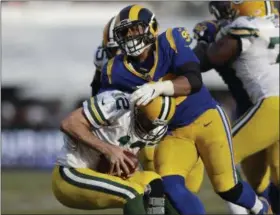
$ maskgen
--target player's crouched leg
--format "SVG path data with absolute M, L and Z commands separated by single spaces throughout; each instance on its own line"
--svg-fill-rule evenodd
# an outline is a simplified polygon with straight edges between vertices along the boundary
M 84 168 L 69 168 L 60 166 L 56 166 L 53 171 L 52 182 L 53 192 L 59 202 L 68 207 L 80 209 L 88 209 L 90 210 L 108 208 L 124 208 L 124 214 L 146 214 L 146 209 L 147 209 L 148 214 L 164 214 L 164 195 L 162 181 L 160 176 L 153 172 L 142 172 L 138 171 L 129 178 L 125 180 L 118 177 L 112 176 L 105 174 L 99 173 L 90 169 Z M 147 199 L 146 207 L 145 210 L 143 199 Z
M 144 214 L 146 213 L 143 202 L 143 196 L 145 189 L 144 183 L 140 184 L 133 180 L 133 177 L 127 180 L 124 180 L 118 177 L 100 173 L 87 168 L 69 168 L 61 166 L 56 166 L 53 171 L 52 180 L 52 187 L 54 195 L 59 202 L 64 205 L 71 208 L 91 210 L 109 208 L 124 208 L 128 214 Z

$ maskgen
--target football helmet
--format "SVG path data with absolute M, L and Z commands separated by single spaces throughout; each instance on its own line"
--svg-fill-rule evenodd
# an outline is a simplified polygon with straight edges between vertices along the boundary
M 272 1 L 232 1 L 231 7 L 237 12 L 239 16 L 244 16 L 263 17 L 270 17 L 278 13 L 276 8 L 274 6 L 274 2 Z
M 272 1 L 251 1 L 237 0 L 233 1 L 210 1 L 209 4 L 209 12 L 215 16 L 217 20 L 225 19 L 232 20 L 236 18 L 238 16 L 243 16 L 264 17 L 270 17 L 276 15 L 278 15 L 278 11 L 274 6 L 274 2 Z
M 228 20 L 232 20 L 236 17 L 237 13 L 231 6 L 231 1 L 210 1 L 209 4 L 209 12 L 214 15 L 217 20 L 224 20 L 222 19 Z
M 154 14 L 149 10 L 139 5 L 130 5 L 121 10 L 117 16 L 116 21 L 116 25 L 114 29 L 114 38 L 116 42 L 117 42 L 119 46 L 125 53 L 127 55 L 135 57 L 139 56 L 144 50 L 155 42 L 158 32 L 158 23 Z
M 116 20 L 116 16 L 113 16 L 105 26 L 103 30 L 103 48 L 105 51 L 108 59 L 110 59 L 116 55 L 119 48 L 119 46 L 117 42 L 114 39 L 113 28 L 114 30 Z
M 141 106 L 135 107 L 134 115 L 135 121 L 135 130 L 138 136 L 142 139 L 146 141 L 153 141 L 151 142 L 157 141 L 164 135 L 167 130 L 167 126 L 175 114 L 176 106 L 175 98 L 167 96 L 158 96 L 148 104 L 145 106 Z

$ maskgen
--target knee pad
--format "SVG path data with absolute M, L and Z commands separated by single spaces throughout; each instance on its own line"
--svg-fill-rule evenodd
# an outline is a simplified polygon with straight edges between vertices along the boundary
M 156 180 L 152 180 L 147 186 L 145 193 L 145 195 L 147 195 L 155 197 L 163 197 L 164 195 L 164 190 L 163 183 L 161 179 L 154 179 Z
M 147 185 L 148 189 L 149 190 L 146 190 L 144 197 L 144 202 L 145 206 L 147 209 L 147 213 L 150 214 L 165 214 L 165 197 L 163 183 L 161 179 L 155 179 L 148 184 L 150 185 Z

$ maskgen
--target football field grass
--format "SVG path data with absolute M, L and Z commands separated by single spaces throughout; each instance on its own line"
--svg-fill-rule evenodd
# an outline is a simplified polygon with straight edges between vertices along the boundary
M 122 210 L 118 209 L 107 210 L 91 211 L 74 210 L 63 206 L 58 202 L 56 200 L 52 194 L 51 185 L 51 171 L 21 170 L 2 170 L 1 185 L 1 189 L 2 193 L 1 198 L 2 209 L 1 207 L 2 214 L 122 214 Z M 206 175 L 203 184 L 203 185 L 198 195 L 203 202 L 207 213 L 212 214 L 216 213 L 223 214 L 228 212 L 226 204 L 212 191 L 212 188 Z

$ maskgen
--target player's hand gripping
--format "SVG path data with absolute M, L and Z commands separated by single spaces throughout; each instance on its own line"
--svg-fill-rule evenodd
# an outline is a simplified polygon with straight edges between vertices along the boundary
M 129 165 L 133 168 L 134 168 L 134 164 L 132 160 L 127 156 L 125 154 L 123 149 L 117 146 L 107 144 L 109 145 L 108 150 L 104 153 L 106 157 L 110 162 L 111 165 L 109 174 L 112 175 L 116 175 L 120 177 L 121 177 L 122 173 L 123 170 L 126 175 L 130 175 L 130 171 L 128 165 Z
M 215 41 L 215 37 L 219 29 L 219 27 L 218 22 L 213 20 L 214 21 L 204 21 L 196 24 L 196 25 L 193 30 L 194 36 L 194 38 L 198 41 L 203 41 L 209 43 L 210 43 Z
M 145 84 L 136 88 L 139 88 L 135 91 L 133 93 L 131 97 L 131 101 L 134 103 L 135 101 L 137 106 L 142 105 L 146 105 L 155 98 L 159 96 L 161 94 L 161 90 L 157 88 L 156 84 Z
M 141 105 L 145 106 L 146 105 L 150 102 L 157 97 L 161 95 L 172 96 L 174 93 L 174 88 L 173 83 L 170 80 L 166 81 L 165 81 L 153 83 L 147 83 L 141 86 L 136 87 L 139 88 L 131 94 L 131 101 L 133 104 L 135 101 L 137 106 Z
M 229 24 L 231 22 L 228 20 L 218 20 L 220 21 L 214 20 L 209 20 L 201 22 L 200 22 L 196 24 L 193 30 L 194 36 L 194 38 L 198 41 L 203 41 L 207 43 L 211 43 L 215 41 L 215 38 L 219 30 L 223 27 Z

